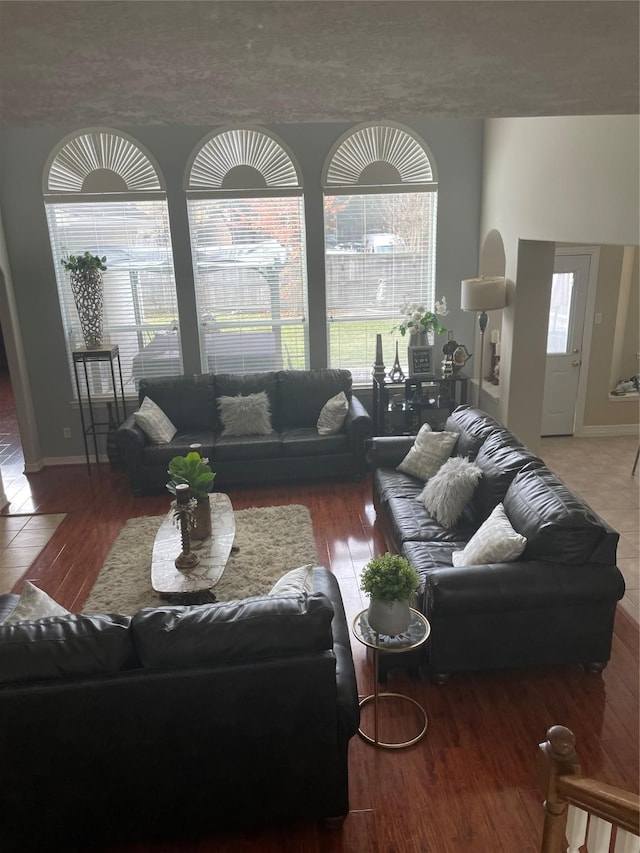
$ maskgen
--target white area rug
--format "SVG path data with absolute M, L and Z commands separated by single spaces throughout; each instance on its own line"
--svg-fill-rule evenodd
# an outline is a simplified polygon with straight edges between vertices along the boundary
M 214 590 L 217 600 L 228 600 L 267 593 L 276 581 L 285 571 L 307 563 L 317 564 L 318 559 L 312 524 L 308 508 L 299 504 L 272 507 L 243 509 L 235 512 L 236 526 L 235 544 L 240 549 L 231 555 L 223 576 Z M 165 604 L 151 587 L 150 574 L 151 560 L 155 535 L 165 516 L 146 516 L 128 520 L 115 542 L 83 608 L 84 613 L 113 612 L 131 615 L 143 607 Z M 176 528 L 176 557 L 180 552 L 180 534 Z

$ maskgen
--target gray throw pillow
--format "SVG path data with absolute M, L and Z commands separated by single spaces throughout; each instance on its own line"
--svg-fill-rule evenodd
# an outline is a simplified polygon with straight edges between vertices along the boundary
M 398 466 L 397 470 L 416 477 L 421 480 L 426 481 L 435 474 L 451 453 L 458 438 L 458 433 L 444 431 L 432 432 L 429 424 L 424 424 L 419 431 L 410 450 Z
M 271 417 L 269 399 L 266 391 L 244 396 L 240 394 L 235 396 L 221 396 L 218 401 L 218 406 L 223 427 L 222 436 L 265 435 L 272 433 Z
M 347 414 L 349 410 L 349 402 L 344 391 L 340 391 L 339 393 L 329 399 L 323 407 L 320 413 L 317 424 L 317 430 L 320 435 L 330 435 L 338 433 L 342 428 Z
M 313 590 L 313 564 L 307 564 L 291 570 L 287 572 L 278 579 L 268 594 L 271 596 L 278 595 L 298 595 L 302 593 L 312 594 Z
M 515 531 L 506 514 L 503 504 L 499 503 L 469 541 L 462 551 L 453 552 L 452 557 L 453 566 L 482 565 L 490 563 L 515 561 L 523 553 L 528 539 Z
M 477 484 L 482 475 L 481 469 L 464 457 L 452 457 L 443 464 L 435 475 L 428 481 L 420 494 L 416 499 L 424 504 L 425 508 L 437 522 L 447 529 L 453 527 L 460 517 L 465 507 L 472 497 Z
M 175 435 L 177 431 L 175 426 L 156 403 L 150 397 L 145 397 L 139 409 L 133 415 L 135 423 L 145 434 L 151 443 L 169 443 Z
M 69 611 L 59 604 L 45 592 L 34 585 L 30 581 L 26 581 L 18 602 L 16 606 L 6 619 L 5 622 L 33 621 L 53 616 L 61 616 L 68 615 Z

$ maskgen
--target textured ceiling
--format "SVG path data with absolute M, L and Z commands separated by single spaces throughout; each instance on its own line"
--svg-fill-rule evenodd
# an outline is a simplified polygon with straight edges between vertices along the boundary
M 364 120 L 423 116 L 462 117 L 622 114 L 639 113 L 639 2 L 540 0 L 438 0 L 382 0 L 254 2 L 250 0 L 183 2 L 7 2 L 0 0 L 0 122 L 5 125 L 190 124 Z

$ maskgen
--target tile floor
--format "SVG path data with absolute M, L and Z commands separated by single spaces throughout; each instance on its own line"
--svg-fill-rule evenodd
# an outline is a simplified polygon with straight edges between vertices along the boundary
M 65 515 L 65 514 L 28 515 L 12 515 L 0 516 L 0 594 L 10 592 L 14 585 L 25 573 L 48 542 Z

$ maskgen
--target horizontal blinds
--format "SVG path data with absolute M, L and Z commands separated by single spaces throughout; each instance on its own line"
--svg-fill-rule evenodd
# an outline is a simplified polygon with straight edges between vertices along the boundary
M 307 346 L 306 273 L 302 197 L 296 197 L 223 199 L 191 198 L 188 205 L 203 372 L 226 372 L 243 373 L 284 368 L 303 369 L 308 367 Z
M 70 275 L 62 266 L 61 259 L 87 252 L 106 258 L 107 271 L 103 272 L 104 340 L 118 345 L 126 393 L 134 392 L 141 377 L 182 374 L 182 361 L 178 332 L 178 312 L 167 206 L 164 200 L 148 201 L 121 201 L 90 203 L 46 203 L 46 209 L 71 370 L 71 351 L 84 343 L 70 283 Z M 91 373 L 92 394 L 108 393 L 110 379 L 109 366 L 94 364 Z
M 435 273 L 437 192 L 403 192 L 359 195 L 327 195 L 324 202 L 325 222 L 325 250 L 329 367 L 350 369 L 355 383 L 362 384 L 370 382 L 375 353 L 376 334 L 382 334 L 384 361 L 390 370 L 395 357 L 395 340 L 403 341 L 399 347 L 401 365 L 406 373 L 406 340 L 390 331 L 401 322 L 400 306 L 406 300 L 420 303 L 432 311 L 435 300 Z

